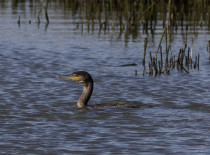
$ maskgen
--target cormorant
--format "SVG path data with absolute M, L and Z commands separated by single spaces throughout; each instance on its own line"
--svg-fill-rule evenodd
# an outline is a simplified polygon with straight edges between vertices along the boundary
M 88 72 L 82 71 L 78 71 L 68 75 L 61 75 L 57 76 L 57 78 L 66 79 L 70 79 L 79 82 L 83 84 L 83 91 L 77 103 L 77 107 L 80 108 L 86 107 L 89 106 L 94 108 L 110 106 L 111 107 L 140 107 L 145 106 L 144 104 L 140 103 L 130 102 L 132 103 L 122 102 L 115 102 L 105 103 L 93 105 L 88 105 L 88 102 L 90 98 L 93 91 L 94 83 L 94 82 L 91 76 Z

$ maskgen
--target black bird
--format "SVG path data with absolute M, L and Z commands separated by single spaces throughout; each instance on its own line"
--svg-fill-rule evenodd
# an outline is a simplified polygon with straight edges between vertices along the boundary
M 134 107 L 138 107 L 147 106 L 143 104 L 138 102 L 123 102 L 119 101 L 115 102 L 105 103 L 93 105 L 88 105 L 88 102 L 92 94 L 94 85 L 94 82 L 91 76 L 88 72 L 82 71 L 78 71 L 68 75 L 61 75 L 57 76 L 57 78 L 66 79 L 70 79 L 79 82 L 83 84 L 83 91 L 77 103 L 77 107 L 80 108 L 87 107 L 87 106 L 95 108 L 102 107 L 108 107 L 106 106 L 113 107 L 130 107 L 130 108 Z

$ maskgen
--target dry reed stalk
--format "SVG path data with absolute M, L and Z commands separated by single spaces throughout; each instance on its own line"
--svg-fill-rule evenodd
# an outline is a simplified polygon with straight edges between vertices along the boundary
M 192 64 L 192 62 L 193 50 L 193 40 L 192 38 L 192 44 L 191 49 L 190 60 Z

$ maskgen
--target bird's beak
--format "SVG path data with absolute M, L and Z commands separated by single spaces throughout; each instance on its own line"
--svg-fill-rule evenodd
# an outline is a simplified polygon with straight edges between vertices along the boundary
M 57 79 L 71 79 L 69 75 L 59 75 L 58 74 Z
M 80 80 L 79 79 L 79 77 L 72 74 L 68 75 L 58 75 L 57 78 L 60 79 L 70 79 L 76 81 Z

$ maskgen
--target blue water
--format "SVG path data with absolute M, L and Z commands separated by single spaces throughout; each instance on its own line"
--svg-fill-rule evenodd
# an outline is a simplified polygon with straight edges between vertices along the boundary
M 58 14 L 55 10 L 49 10 L 50 23 L 46 29 L 44 15 L 40 25 L 36 24 L 36 19 L 29 14 L 21 14 L 21 9 L 13 13 L 9 2 L 7 6 L 1 8 L 0 15 L 0 86 L 0 154 L 128 154 L 210 154 L 210 95 L 210 67 L 209 54 L 206 49 L 210 38 L 207 28 L 199 28 L 197 36 L 191 31 L 188 36 L 188 46 L 192 47 L 192 38 L 194 39 L 193 50 L 193 57 L 200 53 L 200 69 L 189 69 L 190 74 L 178 72 L 175 68 L 170 75 L 148 76 L 148 69 L 143 77 L 141 63 L 143 56 L 144 38 L 148 36 L 148 51 L 156 51 L 162 32 L 161 26 L 157 27 L 154 37 L 142 33 L 135 39 L 129 38 L 129 42 L 125 42 L 124 37 L 118 37 L 118 30 L 108 33 L 99 35 L 96 31 L 88 33 L 87 30 L 82 31 L 75 29 L 74 19 L 61 18 L 63 13 Z M 78 70 L 86 70 L 92 75 L 95 82 L 95 88 L 89 104 L 97 104 L 116 101 L 135 102 L 146 104 L 151 106 L 140 108 L 117 108 L 83 109 L 76 108 L 76 103 L 82 90 L 82 85 L 73 81 L 56 79 L 56 75 L 67 74 Z M 178 31 L 174 36 L 174 40 L 171 44 L 173 53 L 177 55 L 180 48 L 185 47 L 182 33 Z M 121 65 L 136 63 L 137 66 L 123 66 Z M 19 14 L 21 18 L 21 25 L 17 24 Z M 30 18 L 32 23 L 27 23 Z M 150 55 L 147 53 L 147 61 Z M 134 74 L 137 69 L 137 75 Z

